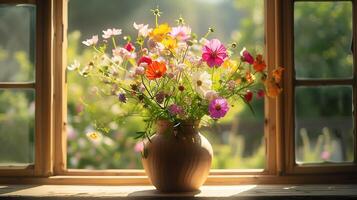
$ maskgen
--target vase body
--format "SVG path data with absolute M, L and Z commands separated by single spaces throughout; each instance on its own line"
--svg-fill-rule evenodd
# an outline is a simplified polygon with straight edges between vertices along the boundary
M 145 153 L 142 159 L 144 168 L 152 183 L 159 191 L 166 192 L 181 192 L 196 191 L 206 181 L 210 169 L 213 156 L 212 146 L 206 138 L 198 132 L 198 122 L 182 122 L 176 127 L 171 123 L 162 119 L 156 123 L 157 128 L 156 133 L 151 139 L 152 140 L 145 143 Z

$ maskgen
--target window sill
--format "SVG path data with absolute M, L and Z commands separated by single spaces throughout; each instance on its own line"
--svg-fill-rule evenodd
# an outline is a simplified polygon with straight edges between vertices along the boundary
M 0 199 L 6 198 L 7 199 L 15 198 L 34 199 L 38 198 L 42 199 L 98 199 L 102 200 L 109 199 L 140 199 L 144 198 L 163 199 L 175 197 L 182 199 L 190 199 L 197 196 L 201 199 L 287 199 L 314 199 L 318 198 L 329 199 L 348 199 L 357 198 L 357 185 L 271 185 L 250 185 L 228 186 L 203 186 L 200 191 L 191 193 L 171 194 L 165 194 L 157 192 L 152 186 L 89 186 L 67 185 L 0 185 Z

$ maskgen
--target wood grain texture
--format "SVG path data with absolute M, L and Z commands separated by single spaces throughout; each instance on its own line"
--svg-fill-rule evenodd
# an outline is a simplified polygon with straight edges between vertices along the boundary
M 208 176 L 211 165 L 213 154 L 212 147 L 206 138 L 198 132 L 198 123 L 182 122 L 178 127 L 173 128 L 174 124 L 163 120 L 157 122 L 157 133 L 150 139 L 152 140 L 145 143 L 144 157 L 142 158 L 144 168 L 152 183 L 158 190 L 167 192 L 188 191 L 193 191 L 198 190 L 200 186 L 202 186 Z
M 53 37 L 52 22 L 53 18 L 52 13 L 52 0 L 44 0 L 36 4 L 36 75 L 35 118 L 35 165 L 34 172 L 35 176 L 48 176 L 52 174 L 53 170 L 53 150 L 52 123 L 53 89 L 52 91 L 53 83 L 53 75 L 52 71 L 53 61 Z
M 38 198 L 45 199 L 125 199 L 191 199 L 195 198 L 202 199 L 255 199 L 262 199 L 266 200 L 273 199 L 332 199 L 357 199 L 357 185 L 332 185 L 327 185 L 251 185 L 229 186 L 203 186 L 200 191 L 184 193 L 162 193 L 158 192 L 151 186 L 138 186 L 134 187 L 130 186 L 78 186 L 70 185 L 66 186 L 32 185 L 0 185 L 0 199 L 9 198 L 21 198 L 34 199 Z
M 54 25 L 55 39 L 54 39 L 56 48 L 54 50 L 54 94 L 54 107 L 53 112 L 54 122 L 54 137 L 56 142 L 54 144 L 54 174 L 64 174 L 67 169 L 67 94 L 66 71 L 66 64 L 67 57 L 66 53 L 67 49 L 67 26 L 68 18 L 67 10 L 68 4 L 67 0 L 55 0 L 54 3 Z

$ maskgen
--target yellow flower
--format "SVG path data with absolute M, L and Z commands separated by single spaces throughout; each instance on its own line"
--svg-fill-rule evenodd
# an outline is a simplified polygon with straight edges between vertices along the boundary
M 171 37 L 166 37 L 168 38 L 165 38 L 162 42 L 163 45 L 168 49 L 172 51 L 177 47 L 177 43 L 176 39 L 175 39 Z
M 222 66 L 226 68 L 230 68 L 235 69 L 237 66 L 237 61 L 229 59 L 226 59 L 223 64 Z
M 149 35 L 154 41 L 159 42 L 160 42 L 166 38 L 168 34 L 171 30 L 171 27 L 166 23 L 164 24 L 162 24 L 157 27 L 151 32 L 150 33 Z
M 97 141 L 101 139 L 102 137 L 102 135 L 96 132 L 90 132 L 86 134 L 88 138 L 94 141 Z

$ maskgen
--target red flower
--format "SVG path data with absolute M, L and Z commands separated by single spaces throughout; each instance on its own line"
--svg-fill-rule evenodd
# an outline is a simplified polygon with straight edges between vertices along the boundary
M 152 63 L 152 59 L 150 57 L 146 56 L 143 56 L 139 59 L 138 64 L 139 66 L 141 63 L 145 63 L 149 65 Z
M 257 94 L 258 98 L 263 98 L 265 94 L 264 90 L 260 89 L 261 90 L 258 90 Z
M 148 66 L 146 70 L 146 77 L 150 80 L 151 80 L 162 77 L 165 73 L 167 69 L 165 63 L 161 62 L 154 61 L 149 65 Z
M 123 47 L 128 51 L 131 52 L 135 50 L 135 48 L 133 44 L 129 42 Z
M 261 56 L 260 54 L 256 56 L 256 60 L 254 62 L 253 66 L 254 68 L 257 72 L 261 72 L 265 70 L 266 66 L 266 64 L 264 60 L 263 59 L 262 54 Z
M 247 90 L 245 95 L 244 96 L 246 102 L 251 102 L 253 98 L 253 92 L 252 92 L 249 90 Z

